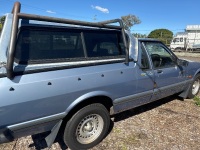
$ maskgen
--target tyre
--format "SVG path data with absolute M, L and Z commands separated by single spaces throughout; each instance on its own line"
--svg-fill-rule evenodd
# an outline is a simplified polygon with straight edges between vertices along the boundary
M 110 124 L 110 117 L 107 109 L 101 104 L 95 103 L 82 108 L 78 112 L 73 115 L 71 119 L 67 122 L 64 132 L 64 141 L 65 143 L 70 149 L 75 150 L 79 150 L 88 149 L 93 147 L 99 143 L 105 136 L 108 131 Z
M 197 74 L 194 79 L 194 81 L 193 81 L 188 94 L 188 98 L 195 98 L 193 97 L 199 93 L 200 85 L 200 74 Z

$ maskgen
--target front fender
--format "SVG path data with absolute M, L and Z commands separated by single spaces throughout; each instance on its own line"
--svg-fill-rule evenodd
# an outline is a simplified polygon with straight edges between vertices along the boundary
M 188 63 L 187 70 L 187 74 L 186 74 L 188 77 L 191 76 L 190 79 L 192 76 L 192 79 L 194 79 L 196 75 L 200 72 L 200 62 L 196 62 L 188 60 L 187 59 Z

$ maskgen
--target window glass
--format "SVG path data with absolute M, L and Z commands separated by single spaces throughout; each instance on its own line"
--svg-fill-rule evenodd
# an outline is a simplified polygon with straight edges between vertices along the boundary
M 86 46 L 88 57 L 101 57 L 125 55 L 125 51 L 122 40 L 121 34 L 116 32 L 109 32 L 99 31 L 101 32 L 95 31 L 92 31 L 84 33 L 84 35 Z
M 38 30 L 31 30 L 25 29 L 20 32 L 17 43 L 16 48 L 15 58 L 21 63 L 27 63 L 30 61 L 54 60 L 56 60 L 60 61 L 65 59 L 69 59 L 78 58 L 84 57 L 84 53 L 82 44 L 81 39 L 80 33 L 72 31 L 66 31 Z
M 179 38 L 175 38 L 174 37 L 173 42 L 179 42 L 181 40 Z
M 180 38 L 180 42 L 183 42 L 183 38 Z
M 161 68 L 175 66 L 175 63 L 173 61 L 172 56 L 166 49 L 163 45 L 163 44 L 156 42 L 144 42 L 144 44 L 148 52 L 151 57 L 154 68 Z
M 92 59 L 96 58 L 97 59 L 104 59 L 104 57 L 109 58 L 125 56 L 125 49 L 122 38 L 121 33 L 117 31 L 91 30 L 68 29 L 39 28 L 38 27 L 22 27 L 18 36 L 15 53 L 15 61 L 21 64 L 36 63 L 50 63 L 54 62 L 75 61 L 80 61 Z M 84 54 L 83 45 L 82 41 L 85 41 L 86 52 Z M 81 31 L 84 36 L 84 40 L 82 40 Z

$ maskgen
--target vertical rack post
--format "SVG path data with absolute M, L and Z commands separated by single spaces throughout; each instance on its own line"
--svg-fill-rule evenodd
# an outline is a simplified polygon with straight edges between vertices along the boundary
M 12 12 L 13 16 L 13 19 L 11 31 L 10 43 L 8 52 L 7 65 L 6 69 L 7 71 L 7 76 L 9 79 L 13 79 L 14 75 L 13 67 L 14 59 L 14 52 L 17 38 L 18 26 L 19 20 L 18 13 L 19 13 L 21 8 L 21 4 L 19 2 L 15 2 Z

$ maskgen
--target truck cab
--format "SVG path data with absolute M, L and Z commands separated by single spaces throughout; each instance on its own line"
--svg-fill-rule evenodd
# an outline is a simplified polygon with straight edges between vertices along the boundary
M 196 51 L 200 49 L 200 26 L 198 25 L 187 25 L 186 30 L 185 28 L 185 32 L 178 32 L 174 37 L 170 45 L 171 50 L 186 50 L 186 51 L 190 50 L 191 52 Z
M 176 34 L 172 40 L 170 45 L 170 49 L 174 51 L 175 50 L 186 50 L 187 46 L 187 42 L 188 44 L 187 39 L 187 35 L 188 37 L 187 33 L 183 32 L 180 32 Z

